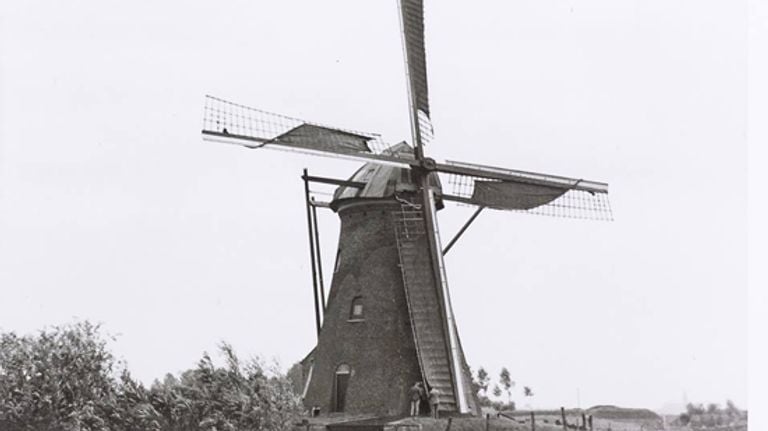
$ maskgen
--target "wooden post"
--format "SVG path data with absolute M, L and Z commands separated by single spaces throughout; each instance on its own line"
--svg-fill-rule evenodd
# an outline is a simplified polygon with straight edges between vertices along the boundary
M 582 430 L 586 430 L 587 428 L 587 424 L 586 415 L 583 411 L 581 415 L 582 419 L 582 424 L 581 428 Z
M 305 198 L 308 228 L 308 234 L 310 253 L 312 274 L 313 292 L 314 296 L 315 316 L 316 329 L 318 338 L 321 330 L 321 318 L 322 308 L 321 310 L 317 281 L 316 261 L 315 252 L 315 238 L 313 230 L 312 214 L 307 170 L 306 167 L 303 171 Z
M 567 424 L 565 411 L 564 407 L 561 407 L 561 415 L 562 425 L 564 430 L 567 430 Z
M 447 426 L 445 431 L 450 431 L 452 423 L 452 418 L 450 417 L 449 416 Z
M 531 431 L 535 431 L 535 415 L 533 410 L 532 409 L 530 413 L 531 425 Z
M 490 423 L 490 414 L 486 414 L 485 429 L 485 431 L 489 431 Z
M 319 288 L 320 303 L 322 311 L 322 317 L 324 318 L 325 309 L 326 303 L 324 287 L 320 244 L 319 231 L 317 221 L 317 212 L 313 197 L 311 200 L 311 204 L 313 224 L 315 244 L 315 251 Z

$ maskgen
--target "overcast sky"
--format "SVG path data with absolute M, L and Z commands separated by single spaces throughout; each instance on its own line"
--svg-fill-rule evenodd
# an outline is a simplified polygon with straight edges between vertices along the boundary
M 359 166 L 355 163 L 206 143 L 199 137 L 205 93 L 326 124 L 381 133 L 389 143 L 410 138 L 396 2 L 327 0 L 178 2 L 69 1 L 9 1 L 0 4 L 0 330 L 26 333 L 48 325 L 88 319 L 119 335 L 112 348 L 144 382 L 192 367 L 201 354 L 227 339 L 241 354 L 277 358 L 287 368 L 313 347 L 314 329 L 301 170 L 345 178 Z M 428 69 L 436 140 L 428 150 L 433 157 L 484 163 L 609 182 L 615 222 L 604 223 L 486 211 L 447 257 L 448 276 L 463 345 L 472 368 L 484 366 L 495 375 L 505 365 L 519 384 L 533 387 L 536 397 L 518 403 L 552 407 L 597 404 L 658 408 L 669 402 L 747 402 L 746 232 L 746 8 L 739 2 L 691 0 L 521 0 L 517 1 L 426 2 Z M 321 231 L 326 268 L 333 262 L 338 230 L 336 214 L 321 213 Z M 473 210 L 449 205 L 439 218 L 444 240 L 451 237 Z

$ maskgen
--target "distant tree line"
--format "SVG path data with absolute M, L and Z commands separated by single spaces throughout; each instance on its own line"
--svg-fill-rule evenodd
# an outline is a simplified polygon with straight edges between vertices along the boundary
M 107 338 L 97 326 L 84 322 L 45 329 L 33 336 L 20 336 L 12 332 L 0 334 L 0 430 L 101 431 L 195 431 L 250 430 L 281 431 L 290 428 L 301 404 L 288 379 L 277 370 L 268 370 L 257 360 L 241 361 L 229 345 L 222 344 L 219 351 L 225 366 L 216 366 L 209 354 L 203 354 L 196 367 L 176 376 L 168 374 L 162 382 L 157 381 L 148 388 L 132 377 L 124 365 L 117 363 L 107 348 Z
M 472 373 L 473 385 L 476 394 L 477 394 L 480 405 L 486 407 L 491 407 L 498 411 L 514 411 L 517 405 L 513 399 L 513 392 L 517 385 L 511 377 L 509 370 L 505 367 L 500 370 L 497 383 L 493 383 L 491 377 L 487 371 L 481 366 L 476 373 Z M 534 396 L 534 392 L 530 386 L 523 386 L 523 397 L 530 399 Z M 506 401 L 501 397 L 506 393 Z
M 746 423 L 747 417 L 746 412 L 739 409 L 731 400 L 727 400 L 724 409 L 715 403 L 710 403 L 706 405 L 699 403 L 698 404 L 690 403 L 686 404 L 686 411 L 678 416 L 678 422 L 683 426 L 706 427 L 713 427 L 733 424 Z

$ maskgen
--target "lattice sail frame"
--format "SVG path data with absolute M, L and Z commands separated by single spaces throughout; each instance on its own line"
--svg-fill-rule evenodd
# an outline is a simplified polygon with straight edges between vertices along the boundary
M 230 136 L 237 139 L 254 141 L 253 147 L 257 148 L 270 143 L 275 139 L 302 125 L 309 125 L 367 138 L 367 142 L 371 154 L 386 154 L 387 146 L 381 139 L 379 134 L 340 128 L 307 121 L 293 117 L 274 113 L 232 102 L 212 96 L 206 94 L 205 99 L 203 118 L 203 133 L 211 135 L 217 133 L 222 137 Z
M 387 151 L 390 147 L 379 134 L 332 127 L 258 109 L 206 95 L 203 119 L 203 133 L 207 139 L 236 143 L 251 148 L 269 148 L 337 158 L 347 158 L 377 163 L 394 163 L 406 167 L 414 165 L 413 153 Z M 443 190 L 443 199 L 457 202 L 461 205 L 481 205 L 472 201 L 476 180 L 506 182 L 496 176 L 514 176 L 517 182 L 527 182 L 536 183 L 544 178 L 567 191 L 552 201 L 531 209 L 513 209 L 488 206 L 490 208 L 545 216 L 611 221 L 613 217 L 607 193 L 570 189 L 579 185 L 581 181 L 563 177 L 452 161 L 439 164 L 438 169 L 444 185 L 450 186 L 451 190 Z M 304 126 L 314 127 L 312 136 L 301 136 L 306 139 L 312 138 L 313 146 L 291 146 L 280 140 L 281 136 L 286 136 Z M 441 172 L 440 166 L 447 168 L 468 168 L 483 172 L 483 176 Z M 345 139 L 350 140 L 350 145 L 340 147 L 339 142 Z M 430 142 L 432 137 L 430 132 L 426 139 Z
M 565 218 L 582 219 L 604 221 L 613 221 L 612 211 L 607 193 L 598 193 L 579 190 L 569 190 L 559 197 L 550 202 L 531 209 L 502 209 L 518 213 Z M 461 206 L 476 206 L 477 204 L 464 201 L 471 199 L 474 192 L 475 181 L 494 181 L 489 179 L 465 175 L 449 174 L 440 174 L 444 189 L 446 182 L 450 189 L 450 194 L 445 195 L 449 201 L 452 196 L 460 198 L 454 202 Z M 493 209 L 500 208 L 487 207 Z

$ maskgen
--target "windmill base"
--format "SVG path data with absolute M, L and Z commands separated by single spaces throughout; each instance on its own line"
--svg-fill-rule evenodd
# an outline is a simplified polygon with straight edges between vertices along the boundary
M 353 417 L 348 416 L 344 417 L 340 416 L 335 418 L 331 417 L 305 419 L 302 423 L 295 424 L 293 431 L 524 431 L 530 431 L 530 424 L 524 425 L 504 417 L 482 417 L 460 416 L 448 418 L 435 419 L 426 417 L 406 417 L 402 418 L 390 417 L 365 417 L 361 416 Z M 536 431 L 562 431 L 562 426 L 547 425 L 536 423 Z

